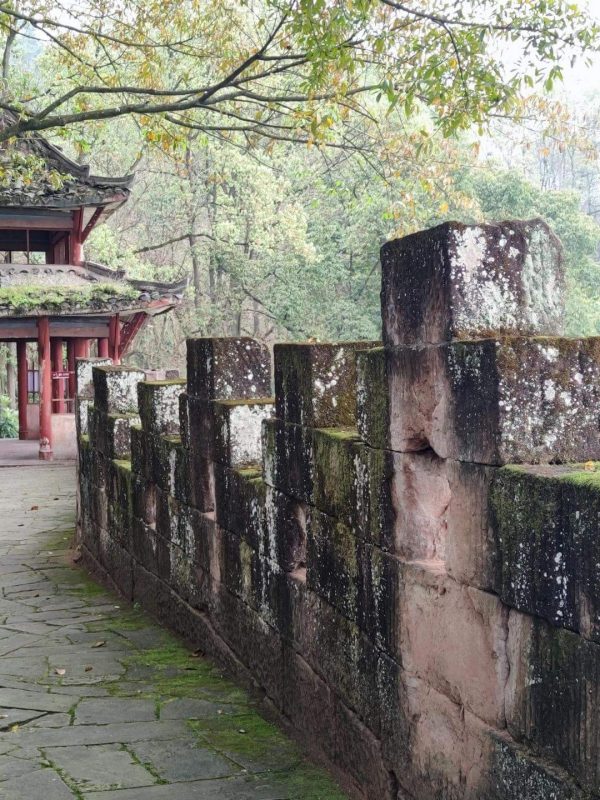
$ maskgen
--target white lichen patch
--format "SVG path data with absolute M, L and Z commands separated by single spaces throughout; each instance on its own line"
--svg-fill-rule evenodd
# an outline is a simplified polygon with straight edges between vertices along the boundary
M 135 369 L 125 369 L 116 367 L 106 369 L 107 407 L 108 412 L 113 413 L 134 413 L 138 411 L 138 395 L 137 388 L 139 383 L 145 379 L 145 372 Z
M 454 329 L 459 333 L 485 331 L 560 334 L 562 326 L 564 306 L 562 267 L 558 245 L 546 227 L 539 222 L 522 225 L 519 237 L 513 230 L 507 232 L 502 226 L 496 234 L 478 226 L 462 227 L 453 231 L 449 245 L 451 296 L 450 303 Z
M 262 451 L 261 445 L 262 427 L 263 420 L 268 419 L 272 413 L 272 404 L 241 404 L 230 407 L 227 429 L 222 432 L 229 438 L 229 446 L 230 462 L 232 466 L 242 466 L 246 464 L 257 463 L 261 461 Z

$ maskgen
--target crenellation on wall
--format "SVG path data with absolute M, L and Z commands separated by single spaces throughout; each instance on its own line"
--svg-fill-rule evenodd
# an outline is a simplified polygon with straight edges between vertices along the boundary
M 485 226 L 445 225 L 383 247 L 383 347 L 373 342 L 276 344 L 272 396 L 270 352 L 249 338 L 189 339 L 187 381 L 89 362 L 80 363 L 79 541 L 86 564 L 257 691 L 266 709 L 303 740 L 309 752 L 330 764 L 353 798 L 383 800 L 581 800 L 600 791 L 600 729 L 596 714 L 600 679 L 600 605 L 598 595 L 598 464 L 585 462 L 599 457 L 600 340 L 562 339 L 562 257 L 557 240 L 541 220 Z

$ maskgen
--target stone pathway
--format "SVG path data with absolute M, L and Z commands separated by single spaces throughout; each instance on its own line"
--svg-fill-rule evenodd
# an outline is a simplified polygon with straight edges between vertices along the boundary
M 344 796 L 325 773 L 306 762 L 294 745 L 256 713 L 247 694 L 225 679 L 212 664 L 190 652 L 156 624 L 89 580 L 82 570 L 69 564 L 67 548 L 73 533 L 75 476 L 73 467 L 43 466 L 0 469 L 0 799 L 5 800 L 223 800 L 343 800 Z

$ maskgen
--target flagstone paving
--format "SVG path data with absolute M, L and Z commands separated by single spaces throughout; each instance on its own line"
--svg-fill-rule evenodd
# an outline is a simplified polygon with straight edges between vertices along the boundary
M 230 682 L 209 662 L 192 654 L 166 631 L 116 597 L 98 586 L 68 560 L 74 525 L 75 477 L 73 466 L 38 466 L 0 468 L 0 800 L 275 800 L 341 800 L 345 797 L 326 774 L 305 761 L 295 745 L 257 714 L 248 695 Z

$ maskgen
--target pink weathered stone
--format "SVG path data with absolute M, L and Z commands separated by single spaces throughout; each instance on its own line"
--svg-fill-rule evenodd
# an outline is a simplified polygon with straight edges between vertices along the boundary
M 481 788 L 485 781 L 491 753 L 490 729 L 461 705 L 454 702 L 421 679 L 410 675 L 404 675 L 407 712 L 413 722 L 411 740 L 411 759 L 409 769 L 403 778 L 408 780 L 410 793 L 419 798 L 442 797 L 462 798 L 470 800 L 482 800 Z
M 596 409 L 600 403 L 600 338 L 583 339 L 514 337 L 503 339 L 455 342 L 434 347 L 397 348 L 387 352 L 391 413 L 390 445 L 393 450 L 410 451 L 432 448 L 440 457 L 484 464 L 535 463 L 600 459 L 600 424 Z
M 501 728 L 505 725 L 504 694 L 508 673 L 506 647 L 508 611 L 495 595 L 462 585 L 447 576 L 442 565 L 407 564 L 404 570 L 404 582 L 400 605 L 401 647 L 404 668 L 427 682 L 454 702 L 464 707 L 489 724 Z
M 392 487 L 392 502 L 395 513 L 395 552 L 402 557 L 411 560 L 434 559 L 443 560 L 445 554 L 447 523 L 447 510 L 451 498 L 449 485 L 444 462 L 431 451 L 399 454 L 394 454 L 394 473 Z
M 489 517 L 489 490 L 493 475 L 496 468 L 450 460 L 445 460 L 444 471 L 449 485 L 450 499 L 446 514 L 445 563 L 449 575 L 458 581 L 482 589 L 493 590 L 495 586 L 496 547 Z

